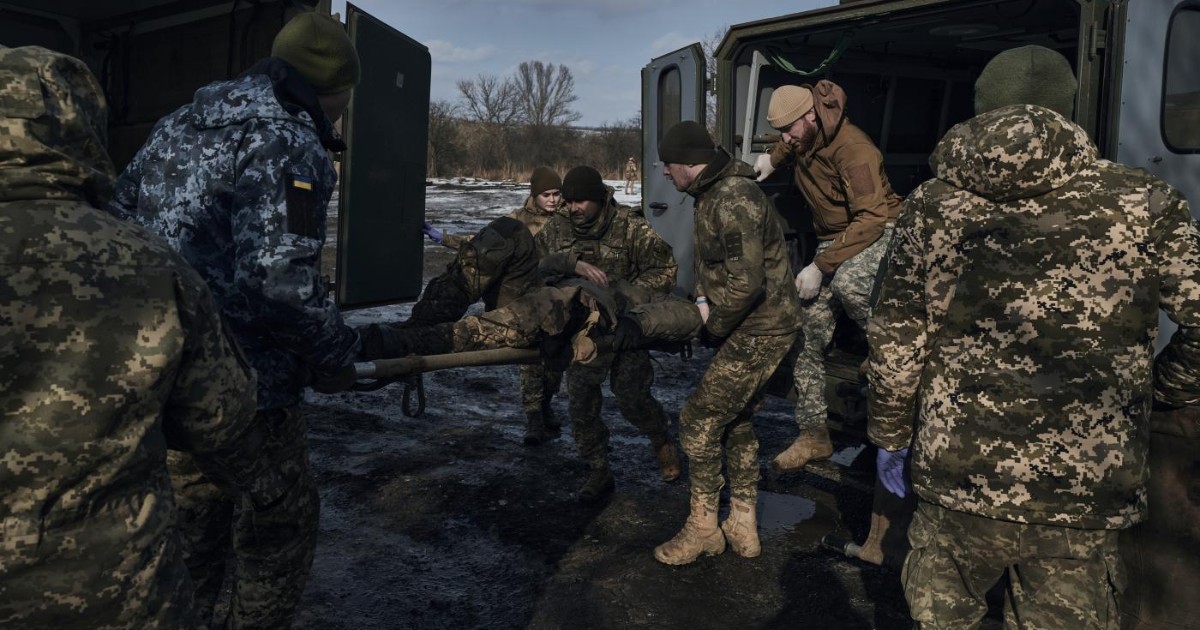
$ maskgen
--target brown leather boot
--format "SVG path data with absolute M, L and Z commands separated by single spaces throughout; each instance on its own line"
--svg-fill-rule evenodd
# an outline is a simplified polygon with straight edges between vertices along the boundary
M 543 413 L 539 410 L 537 411 L 528 411 L 526 431 L 523 439 L 523 443 L 528 446 L 534 446 L 539 445 L 547 440 L 547 436 Z
M 673 444 L 668 440 L 655 448 L 655 455 L 658 461 L 660 468 L 661 477 L 664 482 L 671 482 L 677 480 L 681 474 L 681 465 L 677 451 Z
M 772 462 L 772 466 L 776 471 L 785 472 L 799 470 L 810 462 L 827 459 L 832 455 L 833 449 L 828 430 L 824 425 L 817 428 L 802 431 L 796 439 L 787 449 L 776 456 Z
M 730 547 L 737 555 L 748 558 L 758 557 L 762 551 L 757 531 L 756 504 L 731 497 L 729 516 L 720 526 Z
M 682 529 L 670 540 L 655 548 L 654 553 L 656 560 L 669 565 L 681 565 L 691 563 L 702 555 L 717 555 L 723 552 L 726 546 L 726 538 L 717 526 L 717 505 L 720 493 L 699 493 L 693 492 L 691 496 L 690 513 Z

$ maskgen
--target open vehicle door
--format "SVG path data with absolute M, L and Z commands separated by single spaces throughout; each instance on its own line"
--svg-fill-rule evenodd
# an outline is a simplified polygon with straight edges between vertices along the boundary
M 676 190 L 673 184 L 662 175 L 663 164 L 658 160 L 658 143 L 669 128 L 680 121 L 693 120 L 705 125 L 705 63 L 703 51 L 699 44 L 691 45 L 654 59 L 642 69 L 643 163 L 643 207 L 652 226 L 671 246 L 678 265 L 677 285 L 689 295 L 694 291 L 693 248 L 693 200 L 689 195 Z
M 431 60 L 428 48 L 352 5 L 347 3 L 347 26 L 361 60 L 362 78 L 343 121 L 348 148 L 342 166 L 338 221 L 336 294 L 340 308 L 355 308 L 415 299 L 421 291 L 423 255 L 421 226 L 424 214 Z

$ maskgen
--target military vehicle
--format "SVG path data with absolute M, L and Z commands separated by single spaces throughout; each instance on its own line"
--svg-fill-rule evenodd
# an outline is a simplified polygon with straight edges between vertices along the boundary
M 213 81 L 235 77 L 260 58 L 268 56 L 275 33 L 297 12 L 311 10 L 330 14 L 330 0 L 0 0 L 0 46 L 39 45 L 82 58 L 91 67 L 105 92 L 110 111 L 109 150 L 120 172 L 142 145 L 157 120 L 190 101 L 196 89 Z M 426 153 L 431 65 L 429 49 L 349 3 L 344 20 L 361 56 L 362 80 L 341 125 L 350 148 L 342 155 L 337 234 L 336 291 L 339 305 L 348 308 L 414 299 L 422 289 L 422 251 L 420 226 L 424 216 Z

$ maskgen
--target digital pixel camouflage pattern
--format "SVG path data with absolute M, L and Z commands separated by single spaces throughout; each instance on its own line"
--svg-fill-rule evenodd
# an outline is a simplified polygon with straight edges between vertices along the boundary
M 720 147 L 715 158 L 687 189 L 695 197 L 696 293 L 708 298 L 711 310 L 706 325 L 712 335 L 728 338 L 714 356 L 697 387 L 679 414 L 681 445 L 688 456 L 692 494 L 710 495 L 722 488 L 721 455 L 724 448 L 732 496 L 755 504 L 759 471 L 757 458 L 758 444 L 750 420 L 768 380 L 792 346 L 798 326 L 799 307 L 784 243 L 782 220 L 755 182 L 753 170 Z
M 193 625 L 191 586 L 174 527 L 174 507 L 166 463 L 167 448 L 186 450 L 227 493 L 245 493 L 264 505 L 279 499 L 264 492 L 279 475 L 254 456 L 264 437 L 252 420 L 255 405 L 253 376 L 224 328 L 217 307 L 201 278 L 174 252 L 142 228 L 119 221 L 100 210 L 112 190 L 113 168 L 103 148 L 107 118 L 99 85 L 82 62 L 43 48 L 0 48 L 0 322 L 0 415 L 0 626 L 15 628 L 73 627 L 83 623 L 92 628 L 185 628 Z
M 951 510 L 921 501 L 907 532 L 913 548 L 905 559 L 901 579 L 915 627 L 924 630 L 976 628 L 988 610 L 987 593 L 1006 574 L 1004 627 L 1067 630 L 1114 630 L 1120 626 L 1116 594 L 1124 587 L 1126 577 L 1118 556 L 1118 531 L 1083 529 L 1002 521 Z
M 295 405 L 311 371 L 332 372 L 352 361 L 358 349 L 358 339 L 344 321 L 320 278 L 319 259 L 326 235 L 326 208 L 337 180 L 321 136 L 329 121 L 277 96 L 297 93 L 294 70 L 275 59 L 273 65 L 235 80 L 213 83 L 197 91 L 192 102 L 161 120 L 118 181 L 110 213 L 145 226 L 167 240 L 205 278 L 258 377 L 259 409 L 279 409 Z M 305 83 L 297 100 L 306 101 L 312 93 Z
M 1084 130 L 1058 114 L 1038 106 L 1014 105 L 988 112 L 952 128 L 930 158 L 935 176 L 910 195 L 896 228 L 889 264 L 869 326 L 870 440 L 891 451 L 913 444 L 912 482 L 920 499 L 954 510 L 1007 521 L 1099 529 L 1124 528 L 1144 518 L 1146 506 L 1148 415 L 1154 394 L 1176 405 L 1197 402 L 1200 328 L 1200 237 L 1182 195 L 1150 174 L 1100 159 Z M 1152 374 L 1151 367 L 1160 306 L 1179 327 Z
M 577 261 L 584 261 L 602 269 L 611 282 L 622 279 L 637 287 L 668 294 L 674 286 L 677 268 L 669 246 L 650 226 L 644 217 L 629 207 L 616 204 L 610 197 L 589 225 L 575 225 L 566 213 L 556 213 L 535 238 L 541 261 L 542 275 L 549 282 L 574 276 Z M 577 445 L 582 456 L 596 466 L 607 459 L 608 431 L 600 418 L 601 400 L 601 384 L 607 377 L 624 417 L 645 434 L 656 449 L 667 440 L 668 416 L 652 395 L 653 370 L 647 350 L 632 350 L 618 357 L 606 356 L 588 364 L 573 364 L 566 372 L 569 412 Z
M 554 214 L 542 211 L 536 204 L 535 199 L 531 194 L 522 206 L 510 213 L 508 217 L 519 221 L 524 224 L 531 234 L 535 236 L 541 230 Z M 463 235 L 446 234 L 443 238 L 442 245 L 451 249 L 458 250 L 462 244 L 472 239 L 476 235 Z
M 829 408 L 825 396 L 825 376 L 824 357 L 832 342 L 839 313 L 844 312 L 865 331 L 870 313 L 870 297 L 893 231 L 891 226 L 885 226 L 880 237 L 873 243 L 838 266 L 830 282 L 822 285 L 816 298 L 801 304 L 802 342 L 796 357 L 793 374 L 797 393 L 795 412 L 797 424 L 801 431 L 825 426 Z M 819 243 L 817 254 L 831 246 L 831 241 Z

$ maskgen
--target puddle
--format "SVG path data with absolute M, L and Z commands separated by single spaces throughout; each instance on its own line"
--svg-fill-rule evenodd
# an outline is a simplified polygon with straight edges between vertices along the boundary
M 842 448 L 833 454 L 829 459 L 833 462 L 844 467 L 850 467 L 854 460 L 867 448 L 867 444 L 860 444 L 856 446 Z
M 758 525 L 761 533 L 769 536 L 788 532 L 801 524 L 811 520 L 816 514 L 817 508 L 816 502 L 810 499 L 793 495 L 759 491 L 758 501 L 760 509 Z

